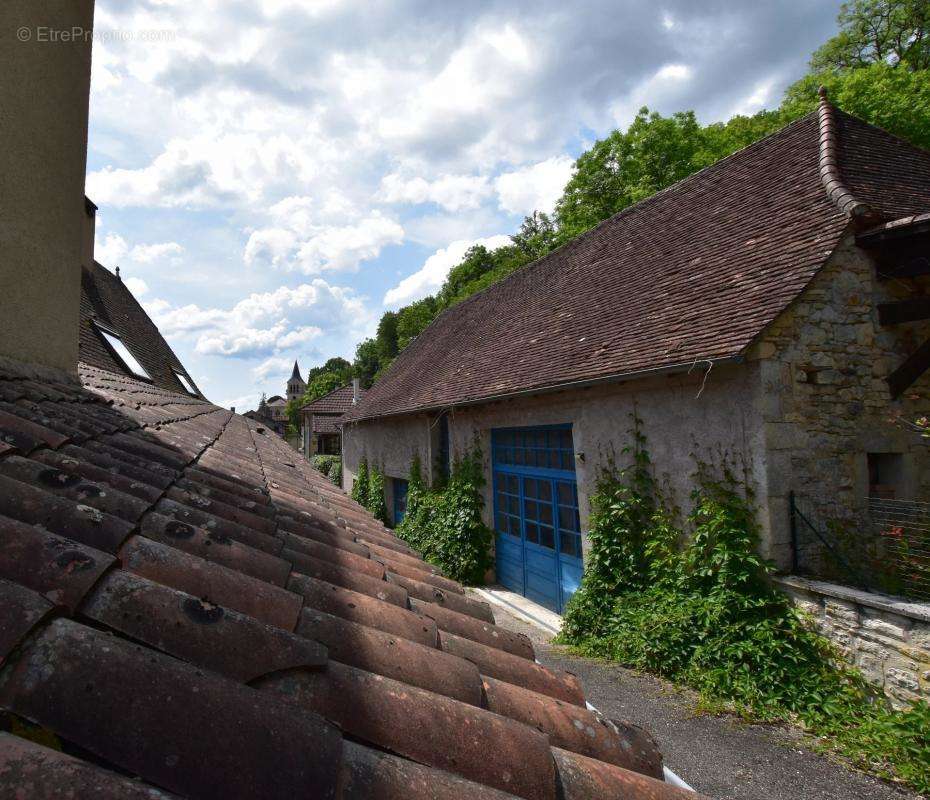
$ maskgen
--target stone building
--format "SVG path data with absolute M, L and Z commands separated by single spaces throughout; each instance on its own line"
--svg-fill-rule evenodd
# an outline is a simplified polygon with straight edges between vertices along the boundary
M 930 231 L 930 155 L 831 106 L 824 96 L 817 112 L 608 219 L 581 237 L 441 314 L 402 354 L 349 415 L 343 430 L 344 482 L 349 488 L 362 458 L 385 469 L 389 510 L 394 492 L 403 492 L 413 456 L 430 466 L 432 480 L 476 441 L 482 449 L 487 479 L 485 521 L 494 531 L 497 581 L 557 611 L 578 587 L 588 546 L 585 533 L 593 484 L 611 458 L 623 463 L 635 414 L 657 472 L 674 504 L 687 511 L 697 460 L 716 463 L 728 458 L 755 496 L 763 536 L 762 551 L 788 572 L 795 561 L 789 498 L 802 498 L 810 517 L 858 534 L 868 525 L 868 497 L 877 493 L 911 499 L 927 497 L 930 486 L 929 443 L 902 421 L 926 414 L 930 349 L 927 247 Z

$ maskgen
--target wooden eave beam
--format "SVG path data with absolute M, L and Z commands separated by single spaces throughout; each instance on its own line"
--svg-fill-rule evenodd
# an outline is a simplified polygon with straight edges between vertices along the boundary
M 895 325 L 910 322 L 930 319 L 930 296 L 921 296 L 903 300 L 878 304 L 879 321 L 880 325 L 885 326 Z
M 897 399 L 908 388 L 930 367 L 930 338 L 913 353 L 889 376 L 887 380 L 893 399 Z

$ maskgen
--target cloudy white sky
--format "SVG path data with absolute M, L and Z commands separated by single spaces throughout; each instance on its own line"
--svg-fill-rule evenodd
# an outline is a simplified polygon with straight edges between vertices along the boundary
M 550 210 L 582 149 L 615 127 L 625 127 L 643 103 L 664 113 L 693 108 L 704 123 L 777 105 L 784 87 L 802 74 L 811 51 L 834 32 L 839 0 L 678 0 L 413 2 L 362 0 L 97 0 L 87 192 L 98 205 L 97 259 L 122 274 L 206 394 L 220 404 L 254 408 L 262 391 L 281 393 L 296 356 L 305 370 L 335 354 L 351 358 L 357 343 L 372 332 L 382 312 L 433 292 L 471 243 L 500 244 L 533 209 Z

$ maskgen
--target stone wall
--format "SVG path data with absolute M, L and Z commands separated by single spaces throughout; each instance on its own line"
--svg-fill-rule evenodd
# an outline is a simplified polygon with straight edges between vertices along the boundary
M 897 708 L 919 699 L 930 700 L 930 604 L 909 603 L 881 595 L 795 577 L 777 578 L 780 588 L 787 592 L 799 608 L 811 616 L 822 633 L 835 644 L 844 658 L 859 669 L 868 681 L 883 691 Z
M 760 362 L 761 400 L 768 502 L 762 513 L 769 517 L 764 527 L 776 532 L 770 554 L 783 569 L 790 565 L 788 492 L 800 493 L 807 508 L 821 527 L 836 523 L 855 535 L 867 532 L 868 453 L 901 454 L 903 470 L 897 497 L 916 500 L 930 496 L 930 447 L 924 439 L 892 419 L 897 416 L 913 420 L 929 410 L 930 378 L 926 375 L 897 401 L 892 401 L 885 378 L 930 335 L 930 324 L 916 323 L 884 328 L 878 325 L 876 303 L 908 296 L 908 282 L 879 281 L 870 257 L 855 245 L 851 236 L 847 237 L 802 295 L 768 329 L 749 353 Z
M 755 363 L 714 367 L 705 379 L 706 365 L 695 368 L 690 374 L 657 377 L 459 408 L 448 413 L 452 456 L 466 452 L 477 438 L 485 457 L 485 475 L 490 478 L 490 433 L 493 428 L 571 424 L 582 529 L 587 530 L 588 501 L 601 470 L 612 460 L 620 467 L 631 459 L 623 450 L 631 444 L 632 413 L 637 412 L 658 479 L 664 484 L 672 503 L 688 513 L 696 463 L 694 453 L 709 461 L 727 455 L 764 503 L 761 436 L 757 406 L 758 369 Z M 406 478 L 414 452 L 419 454 L 425 470 L 433 461 L 438 448 L 435 419 L 424 413 L 347 425 L 343 433 L 344 487 L 350 489 L 361 457 L 380 466 L 387 477 Z M 492 527 L 493 501 L 489 479 L 485 492 L 485 523 Z

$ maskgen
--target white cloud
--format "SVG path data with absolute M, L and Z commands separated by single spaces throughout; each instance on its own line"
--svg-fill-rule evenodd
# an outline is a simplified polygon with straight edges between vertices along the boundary
M 149 288 L 145 281 L 136 277 L 129 277 L 124 280 L 124 283 L 137 300 L 149 291 Z
M 366 216 L 359 215 L 350 202 L 339 194 L 320 206 L 309 197 L 289 197 L 274 205 L 268 212 L 273 225 L 252 232 L 245 247 L 245 263 L 311 275 L 327 271 L 355 271 L 362 262 L 376 258 L 384 247 L 403 242 L 404 230 L 398 223 L 375 210 Z M 347 218 L 350 224 L 335 224 L 330 220 Z
M 319 278 L 293 288 L 283 286 L 272 292 L 251 294 L 229 309 L 202 308 L 194 304 L 176 307 L 161 299 L 154 299 L 145 304 L 146 309 L 160 330 L 168 337 L 196 336 L 195 350 L 198 354 L 234 358 L 268 357 L 285 350 L 303 347 L 326 334 L 341 333 L 350 335 L 367 328 L 372 316 L 361 299 L 350 289 L 331 285 Z
M 130 253 L 130 260 L 143 264 L 147 264 L 162 260 L 169 256 L 179 256 L 184 252 L 184 248 L 179 244 L 175 242 L 166 242 L 162 243 L 137 245 Z
M 116 266 L 124 267 L 128 264 L 148 265 L 157 262 L 169 261 L 175 263 L 178 257 L 184 252 L 184 248 L 176 242 L 170 242 L 130 245 L 124 237 L 115 233 L 108 233 L 102 241 L 96 237 L 94 256 L 96 260 L 105 266 L 112 268 Z
M 274 377 L 284 380 L 289 376 L 293 367 L 293 361 L 285 357 L 272 356 L 268 358 L 256 367 L 251 370 L 251 374 L 257 383 L 263 383 Z
M 526 216 L 536 210 L 551 213 L 572 173 L 574 160 L 567 156 L 558 156 L 518 170 L 500 175 L 495 182 L 500 207 L 511 214 Z
M 481 244 L 490 250 L 510 244 L 510 237 L 505 235 L 496 235 L 491 237 L 471 240 L 460 240 L 453 242 L 447 247 L 438 250 L 426 260 L 420 270 L 405 278 L 386 293 L 383 301 L 385 306 L 396 307 L 418 300 L 439 289 L 452 267 L 461 261 L 469 248 Z
M 430 182 L 422 177 L 405 178 L 396 172 L 382 178 L 379 197 L 388 203 L 406 203 L 410 204 L 435 203 L 449 211 L 457 211 L 476 208 L 493 192 L 489 179 L 485 176 L 453 175 L 443 175 Z

